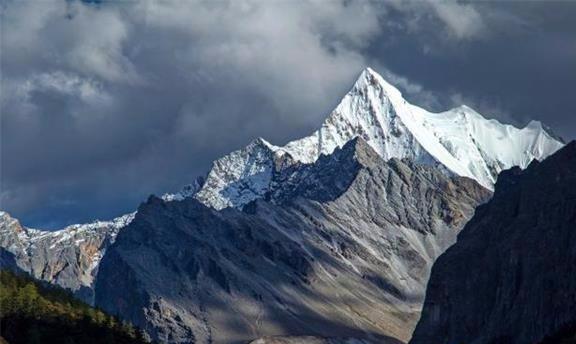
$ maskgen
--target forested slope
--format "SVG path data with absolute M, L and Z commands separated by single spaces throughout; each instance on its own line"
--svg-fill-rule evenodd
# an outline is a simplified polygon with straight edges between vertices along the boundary
M 68 344 L 114 343 L 131 344 L 147 343 L 140 330 L 136 329 L 129 323 L 120 321 L 116 318 L 75 299 L 68 291 L 57 287 L 47 286 L 23 274 L 19 274 L 3 269 L 0 273 L 0 343 L 23 344 L 57 343 Z

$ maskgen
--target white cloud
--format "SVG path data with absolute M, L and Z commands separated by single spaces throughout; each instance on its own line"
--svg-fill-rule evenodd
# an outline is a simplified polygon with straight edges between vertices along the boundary
M 23 99 L 28 99 L 31 93 L 37 91 L 51 91 L 60 93 L 66 97 L 77 97 L 84 101 L 89 103 L 104 102 L 111 97 L 107 94 L 103 93 L 101 84 L 93 80 L 80 77 L 76 75 L 63 73 L 58 71 L 51 73 L 44 73 L 36 75 L 22 83 L 20 86 L 21 95 Z
M 427 23 L 430 19 L 434 20 L 441 25 L 441 30 L 431 36 L 445 40 L 452 41 L 461 41 L 481 38 L 490 32 L 485 21 L 486 11 L 480 11 L 479 7 L 472 4 L 454 0 L 426 0 L 416 1 L 394 0 L 388 0 L 388 4 L 394 8 L 407 16 L 404 24 L 408 30 L 418 33 L 436 29 Z
M 129 25 L 124 19 L 120 11 L 104 6 L 100 8 L 85 6 L 76 2 L 69 5 L 74 8 L 68 10 L 73 19 L 58 23 L 60 35 L 69 41 L 67 47 L 71 48 L 63 54 L 70 66 L 79 72 L 93 75 L 107 81 L 124 82 L 140 82 L 139 78 L 132 63 L 123 50 L 126 40 L 130 38 L 129 31 Z
M 380 29 L 378 21 L 383 9 L 368 2 L 326 1 L 303 1 L 297 4 L 290 1 L 235 0 L 215 2 L 207 1 L 152 1 L 105 3 L 99 6 L 83 4 L 79 2 L 36 2 L 8 3 L 2 15 L 9 22 L 3 33 L 3 56 L 7 64 L 25 62 L 29 67 L 22 66 L 17 78 L 33 78 L 36 73 L 50 74 L 59 71 L 80 75 L 106 83 L 153 84 L 162 79 L 180 78 L 185 83 L 177 86 L 192 89 L 199 86 L 197 81 L 216 83 L 220 80 L 227 80 L 229 87 L 249 88 L 282 109 L 300 104 L 301 110 L 290 114 L 296 121 L 308 122 L 309 112 L 316 111 L 320 117 L 330 98 L 340 94 L 342 85 L 349 82 L 365 65 L 366 61 L 360 50 Z
M 450 34 L 459 39 L 470 39 L 477 38 L 486 33 L 486 25 L 480 13 L 476 8 L 469 4 L 462 4 L 457 2 L 431 1 L 429 3 L 439 18 L 446 26 Z
M 79 73 L 110 81 L 137 81 L 133 66 L 122 50 L 124 42 L 128 38 L 127 25 L 117 9 L 105 7 L 100 8 L 84 5 L 80 2 L 58 1 L 23 1 L 7 3 L 1 14 L 3 22 L 2 41 L 2 56 L 7 63 L 32 63 L 27 70 L 21 70 L 22 74 L 31 71 L 37 72 L 37 68 L 42 67 L 48 69 L 40 72 L 52 72 L 52 69 L 67 69 Z
M 362 47 L 366 40 L 379 31 L 378 20 L 379 10 L 368 3 L 354 2 L 350 4 L 337 1 L 303 1 L 296 5 L 292 2 L 280 1 L 232 1 L 219 3 L 147 2 L 139 5 L 137 13 L 144 23 L 138 23 L 151 30 L 162 29 L 167 37 L 172 34 L 179 38 L 178 44 L 166 53 L 173 54 L 178 64 L 193 78 L 202 73 L 210 78 L 235 79 L 243 81 L 238 87 L 252 88 L 277 105 L 279 109 L 294 107 L 297 102 L 303 107 L 302 115 L 315 110 L 321 115 L 322 107 L 326 106 L 326 99 L 340 93 L 341 84 L 349 82 L 365 65 L 366 61 L 357 48 Z M 295 120 L 306 120 L 305 116 L 291 113 Z
M 404 92 L 408 99 L 428 110 L 433 111 L 440 107 L 440 103 L 438 95 L 433 92 L 426 89 L 418 83 L 395 73 L 384 67 L 377 68 L 381 75 L 389 82 L 397 87 Z

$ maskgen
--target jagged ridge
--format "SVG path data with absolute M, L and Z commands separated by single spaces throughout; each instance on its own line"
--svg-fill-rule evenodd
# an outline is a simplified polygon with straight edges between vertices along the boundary
M 491 190 L 499 171 L 515 166 L 526 167 L 533 159 L 542 160 L 564 145 L 548 133 L 539 122 L 530 122 L 523 130 L 492 120 L 488 120 L 466 105 L 441 113 L 432 113 L 408 103 L 397 89 L 368 67 L 362 73 L 352 88 L 319 129 L 310 136 L 289 143 L 283 147 L 275 146 L 259 138 L 243 149 L 234 152 L 216 161 L 206 179 L 206 183 L 194 197 L 212 208 L 240 207 L 268 193 L 273 173 L 271 168 L 280 160 L 284 161 L 284 167 L 294 162 L 310 163 L 315 161 L 323 154 L 329 154 L 355 137 L 362 137 L 385 161 L 394 158 L 406 158 L 418 163 L 437 167 L 448 173 L 471 178 Z
M 475 206 L 491 194 L 469 178 L 451 178 L 433 168 L 395 159 L 385 162 L 363 139 L 355 139 L 312 164 L 294 164 L 287 168 L 272 167 L 271 192 L 261 199 L 253 200 L 241 210 L 232 208 L 216 211 L 191 198 L 169 203 L 153 197 L 140 207 L 134 221 L 120 233 L 114 245 L 102 261 L 96 284 L 96 304 L 113 313 L 118 313 L 144 328 L 155 338 L 168 343 L 242 343 L 266 335 L 307 335 L 362 338 L 371 343 L 397 343 L 408 338 L 418 316 L 430 267 L 435 258 L 454 241 L 457 232 L 472 213 Z
M 79 225 L 72 225 L 60 230 L 52 231 L 33 229 L 22 226 L 18 221 L 5 212 L 0 212 L 0 246 L 3 257 L 0 261 L 1 265 L 12 266 L 29 273 L 36 278 L 50 282 L 73 291 L 79 298 L 88 303 L 93 303 L 93 282 L 97 272 L 99 264 L 106 250 L 114 241 L 119 231 L 133 220 L 135 213 L 127 214 L 110 221 L 96 221 L 91 223 Z

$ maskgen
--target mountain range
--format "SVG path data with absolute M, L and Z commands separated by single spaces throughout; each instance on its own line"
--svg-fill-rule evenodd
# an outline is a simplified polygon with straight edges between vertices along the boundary
M 430 273 L 434 261 L 455 242 L 458 234 L 480 205 L 490 200 L 497 179 L 496 198 L 501 192 L 499 172 L 509 169 L 530 171 L 536 163 L 555 153 L 565 144 L 536 121 L 521 129 L 490 120 L 465 106 L 435 114 L 407 102 L 398 90 L 369 68 L 363 71 L 354 85 L 315 133 L 280 147 L 258 138 L 245 147 L 215 161 L 210 171 L 177 193 L 151 197 L 134 212 L 110 221 L 99 221 L 51 232 L 27 228 L 4 212 L 0 214 L 1 265 L 16 267 L 42 279 L 74 291 L 78 297 L 140 326 L 153 338 L 168 343 L 271 343 L 268 336 L 307 336 L 313 340 L 359 340 L 369 343 L 408 342 L 419 318 Z M 426 305 L 423 320 L 428 316 Z
M 282 147 L 275 146 L 260 138 L 243 148 L 215 161 L 203 185 L 194 197 L 212 208 L 240 207 L 253 200 L 262 197 L 267 193 L 272 177 L 273 166 L 279 164 L 289 165 L 295 162 L 310 163 L 342 146 L 355 137 L 362 137 L 385 161 L 393 158 L 408 159 L 419 164 L 431 165 L 445 171 L 449 175 L 456 175 L 471 178 L 491 190 L 499 172 L 514 166 L 524 168 L 534 159 L 541 160 L 559 149 L 564 144 L 545 130 L 540 122 L 532 121 L 523 129 L 486 119 L 469 107 L 463 106 L 440 113 L 432 113 L 407 102 L 398 90 L 368 67 L 361 74 L 351 89 L 323 123 L 320 129 L 309 136 L 289 143 Z

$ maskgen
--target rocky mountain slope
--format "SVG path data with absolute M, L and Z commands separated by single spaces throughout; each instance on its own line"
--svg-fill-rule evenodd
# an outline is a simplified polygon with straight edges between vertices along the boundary
M 110 221 L 98 221 L 93 223 L 80 225 L 73 225 L 57 231 L 43 231 L 24 227 L 15 219 L 5 212 L 0 212 L 0 245 L 4 257 L 0 262 L 7 266 L 11 265 L 29 273 L 36 278 L 50 282 L 73 291 L 79 298 L 89 303 L 93 302 L 93 282 L 101 259 L 107 247 L 113 243 L 119 230 L 128 224 L 133 218 L 135 214 L 129 214 Z
M 472 344 L 491 343 L 536 343 L 560 330 L 565 326 L 576 323 L 576 313 L 574 309 L 576 293 L 576 143 L 574 141 L 541 163 L 532 163 L 525 171 L 515 168 L 502 173 L 497 182 L 494 196 L 490 202 L 478 208 L 475 215 L 458 237 L 458 242 L 439 258 L 434 265 L 428 288 L 422 316 L 411 343 L 468 343 Z
M 96 304 L 113 314 L 119 314 L 145 329 L 155 338 L 169 343 L 243 343 L 267 335 L 306 335 L 362 338 L 373 343 L 407 341 L 418 318 L 431 265 L 437 256 L 453 243 L 458 231 L 472 214 L 475 206 L 490 196 L 489 191 L 467 178 L 449 177 L 433 168 L 395 159 L 385 162 L 363 139 L 355 139 L 328 156 L 322 156 L 313 164 L 296 164 L 291 167 L 273 171 L 272 190 L 262 199 L 251 202 L 241 210 L 230 208 L 217 211 L 192 198 L 169 202 L 153 197 L 139 208 L 135 218 L 121 233 L 102 261 L 96 283 Z
M 326 338 L 310 336 L 276 336 L 274 337 L 266 337 L 255 340 L 250 342 L 249 344 L 370 344 L 366 341 L 353 338 Z
M 250 340 L 267 334 L 304 334 L 384 340 L 386 335 L 406 341 L 418 316 L 431 262 L 454 241 L 456 233 L 470 216 L 475 206 L 487 197 L 491 188 L 498 172 L 513 166 L 526 167 L 532 159 L 543 159 L 563 145 L 534 121 L 523 130 L 486 119 L 466 106 L 435 114 L 406 102 L 399 91 L 370 69 L 366 69 L 319 130 L 310 136 L 279 147 L 260 139 L 214 162 L 206 178 L 199 178 L 179 192 L 148 200 L 137 212 L 113 220 L 71 226 L 55 232 L 25 228 L 6 213 L 0 213 L 0 263 L 16 265 L 34 276 L 73 290 L 82 300 L 97 303 L 148 327 L 153 335 L 170 342 L 185 342 L 194 336 L 200 342 Z M 232 320 L 215 306 L 230 303 L 239 316 Z M 139 291 L 128 295 L 120 293 L 128 289 L 113 289 L 118 285 Z M 94 299 L 95 278 L 99 287 Z M 336 324 L 342 330 L 332 333 Z M 113 246 L 118 234 L 121 239 Z
M 394 158 L 407 158 L 417 163 L 435 166 L 450 174 L 472 178 L 487 188 L 492 189 L 499 171 L 516 166 L 524 168 L 534 159 L 541 160 L 562 147 L 563 143 L 547 132 L 539 122 L 532 121 L 523 129 L 486 119 L 469 107 L 463 106 L 440 113 L 433 113 L 407 102 L 398 90 L 368 67 L 362 73 L 354 85 L 324 122 L 321 128 L 309 136 L 289 143 L 282 147 L 275 146 L 260 138 L 243 149 L 234 152 L 214 162 L 213 168 L 207 176 L 206 182 L 194 197 L 212 208 L 240 207 L 267 194 L 272 178 L 273 166 L 278 164 L 289 165 L 296 161 L 306 163 L 314 162 L 323 154 L 329 154 L 355 137 L 362 137 L 385 161 Z
M 350 91 L 317 131 L 308 137 L 288 143 L 283 147 L 274 146 L 262 139 L 257 139 L 245 148 L 232 153 L 216 161 L 206 178 L 200 177 L 177 193 L 162 195 L 165 201 L 181 200 L 192 197 L 213 208 L 240 207 L 272 193 L 281 179 L 279 170 L 286 176 L 298 165 L 315 162 L 323 154 L 329 154 L 355 137 L 361 137 L 385 160 L 395 157 L 408 159 L 416 163 L 435 166 L 448 174 L 472 177 L 489 188 L 499 170 L 517 165 L 524 168 L 533 158 L 542 159 L 563 145 L 547 133 L 539 123 L 533 122 L 526 128 L 520 129 L 483 118 L 471 109 L 464 106 L 437 115 L 405 102 L 399 91 L 368 67 L 360 76 Z M 130 214 L 114 220 L 74 225 L 54 232 L 24 228 L 5 212 L 0 217 L 0 246 L 15 256 L 19 265 L 36 276 L 76 291 L 84 287 L 90 287 L 104 248 L 112 241 L 116 234 L 134 215 Z

